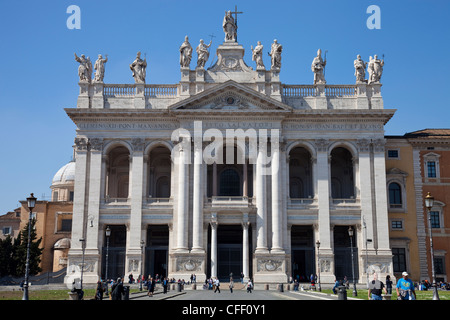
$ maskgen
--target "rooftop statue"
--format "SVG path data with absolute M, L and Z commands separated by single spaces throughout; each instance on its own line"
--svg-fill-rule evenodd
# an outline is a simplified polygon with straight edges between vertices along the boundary
M 81 82 L 86 82 L 90 83 L 92 78 L 92 65 L 91 61 L 89 57 L 86 58 L 84 54 L 81 55 L 81 57 L 78 57 L 76 53 L 74 53 L 75 56 L 75 60 L 80 63 L 79 67 L 78 68 L 78 73 L 80 81 Z
M 277 40 L 276 38 L 271 46 L 271 51 L 268 53 L 271 58 L 271 69 L 280 69 L 281 67 L 281 61 L 282 45 L 277 42 Z
M 101 54 L 99 54 L 97 59 L 94 65 L 94 69 L 96 70 L 94 77 L 94 82 L 103 82 L 105 70 L 105 64 L 108 60 L 107 55 L 105 55 L 105 59 L 104 60 Z
M 223 30 L 225 33 L 225 41 L 236 41 L 237 37 L 237 25 L 234 18 L 233 17 L 231 11 L 227 11 L 225 14 L 223 21 Z
M 147 64 L 146 59 L 142 60 L 140 57 L 142 52 L 138 52 L 136 58 L 130 66 L 130 70 L 131 69 L 136 83 L 145 83 L 146 74 L 146 70 Z
M 384 63 L 384 59 L 380 60 L 376 54 L 372 60 L 371 56 L 368 65 L 369 78 L 368 83 L 379 83 L 382 75 Z
M 209 57 L 209 51 L 208 49 L 211 45 L 212 41 L 210 41 L 209 45 L 204 44 L 203 38 L 202 40 L 201 38 L 200 43 L 196 49 L 197 55 L 198 53 L 197 68 L 204 68 L 205 65 Z
M 179 50 L 180 52 L 180 66 L 183 68 L 189 68 L 192 56 L 192 52 L 193 50 L 188 40 L 188 36 L 185 36 L 185 40 L 182 45 L 181 45 Z
M 365 62 L 362 60 L 360 55 L 357 55 L 357 59 L 355 61 L 354 59 L 354 64 L 356 80 L 357 83 L 364 83 L 368 81 L 366 80 L 365 79 L 365 70 L 367 66 L 367 62 Z
M 261 69 L 265 69 L 262 56 L 263 50 L 263 46 L 259 40 L 257 43 L 257 45 L 253 50 L 253 46 L 251 46 L 252 54 L 252 60 L 256 62 L 257 70 Z
M 314 58 L 312 63 L 311 68 L 314 73 L 314 84 L 326 84 L 326 82 L 324 74 L 324 70 L 326 63 L 326 59 L 324 60 L 322 59 L 321 54 L 321 50 L 320 48 L 317 52 L 317 56 Z

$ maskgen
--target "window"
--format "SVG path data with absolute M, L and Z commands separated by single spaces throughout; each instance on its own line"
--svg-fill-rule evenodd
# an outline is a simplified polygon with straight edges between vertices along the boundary
M 391 159 L 398 159 L 399 157 L 399 151 L 397 150 L 390 150 L 386 151 L 388 152 L 388 158 Z
M 427 177 L 430 178 L 436 178 L 436 162 L 432 161 L 428 161 L 427 164 Z
M 72 229 L 72 219 L 62 219 L 61 224 L 61 229 L 60 231 L 66 232 L 70 232 Z
M 432 228 L 440 228 L 440 212 L 438 211 L 430 211 L 430 215 L 431 225 Z
M 426 153 L 423 157 L 424 169 L 425 178 L 430 178 L 434 179 L 436 178 L 440 178 L 440 173 L 439 164 L 440 154 L 434 153 L 435 152 L 431 152 L 427 154 Z
M 392 248 L 393 258 L 393 266 L 394 272 L 398 272 L 400 273 L 406 270 L 406 252 L 405 248 Z
M 70 191 L 69 194 L 69 201 L 72 201 L 73 203 L 74 197 L 74 191 Z
M 3 227 L 3 235 L 10 235 L 11 233 L 11 227 Z
M 227 169 L 225 169 L 220 175 L 220 196 L 239 196 L 240 194 L 240 179 L 239 175 L 237 171 L 231 168 Z
M 391 222 L 391 229 L 396 230 L 403 229 L 403 224 L 401 220 L 394 220 L 392 221 Z
M 438 274 L 443 274 L 447 273 L 445 271 L 444 257 L 435 257 L 434 259 L 434 263 L 435 273 Z
M 401 208 L 402 206 L 402 191 L 400 185 L 397 183 L 394 182 L 389 184 L 389 200 L 390 208 Z
M 59 192 L 55 191 L 53 193 L 53 201 L 58 201 L 58 193 Z

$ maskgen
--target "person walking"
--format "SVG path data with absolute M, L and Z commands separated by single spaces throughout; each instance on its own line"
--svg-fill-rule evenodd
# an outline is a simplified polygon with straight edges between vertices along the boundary
M 382 300 L 382 292 L 384 289 L 385 294 L 387 294 L 387 292 L 383 282 L 378 280 L 378 276 L 376 272 L 373 275 L 373 280 L 369 283 L 368 292 L 368 296 L 369 300 Z
M 95 300 L 102 300 L 103 298 L 104 287 L 101 281 L 98 281 L 97 284 L 96 292 L 95 296 Z
M 252 293 L 253 285 L 250 279 L 247 284 L 247 293 Z
M 408 278 L 408 274 L 406 271 L 402 273 L 402 277 L 397 283 L 396 289 L 398 300 L 416 300 L 416 295 L 414 287 L 412 280 Z
M 155 284 L 155 281 L 151 276 L 149 280 L 148 281 L 148 285 L 147 283 L 148 288 L 148 292 L 147 295 L 151 297 L 153 296 L 154 288 Z
M 388 294 L 391 295 L 392 293 L 392 285 L 393 283 L 391 279 L 390 280 L 390 275 L 387 275 L 386 278 L 386 289 Z
M 167 294 L 168 280 L 166 276 L 163 281 L 163 291 L 164 289 L 163 293 L 166 294 Z
M 232 278 L 230 278 L 229 289 L 230 287 L 230 293 L 234 293 L 233 292 L 234 283 Z
M 214 293 L 218 291 L 220 294 L 220 283 L 218 278 L 216 278 L 215 283 L 215 288 Z
M 112 287 L 111 300 L 122 300 L 122 294 L 124 293 L 124 289 L 122 281 L 123 280 L 119 277 Z

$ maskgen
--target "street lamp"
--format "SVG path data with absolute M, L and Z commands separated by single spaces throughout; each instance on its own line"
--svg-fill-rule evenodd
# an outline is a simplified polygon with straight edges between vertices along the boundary
M 142 288 L 142 274 L 143 266 L 142 268 L 143 262 L 143 252 L 144 244 L 145 244 L 144 240 L 141 240 L 140 244 L 141 252 L 141 257 L 140 272 L 139 287 L 140 291 L 144 290 Z
M 432 239 L 432 235 L 431 214 L 431 209 L 433 206 L 434 201 L 434 197 L 431 196 L 430 192 L 428 192 L 426 197 L 425 198 L 425 205 L 427 209 L 428 213 L 429 232 L 430 240 L 430 248 L 431 260 L 432 276 L 433 296 L 433 300 L 440 300 L 438 293 L 437 286 L 435 278 L 434 257 L 433 243 Z
M 107 242 L 106 257 L 106 271 L 105 275 L 106 283 L 106 296 L 108 296 L 109 295 L 108 290 L 108 282 L 109 284 L 108 277 L 108 273 L 109 249 L 109 241 L 111 234 L 111 230 L 108 225 L 107 228 L 105 232 Z
M 82 257 L 81 272 L 80 289 L 79 301 L 80 300 L 81 300 L 84 294 L 83 289 L 83 276 L 85 261 L 85 238 L 82 238 L 78 240 L 82 243 Z
M 28 292 L 29 284 L 29 277 L 30 251 L 31 233 L 32 215 L 32 211 L 36 204 L 36 199 L 33 194 L 32 192 L 29 197 L 27 199 L 27 205 L 30 211 L 29 214 L 28 234 L 27 249 L 26 262 L 25 279 L 23 289 L 24 287 L 24 291 L 22 300 L 29 300 Z
M 318 267 L 318 291 L 321 292 L 321 288 L 320 273 L 320 267 L 321 269 L 320 262 L 320 253 L 319 255 L 320 241 L 318 240 L 316 241 L 317 251 Z
M 351 248 L 351 252 L 352 268 L 353 286 L 353 296 L 356 297 L 357 295 L 356 282 L 354 270 L 354 265 L 353 246 L 353 236 L 354 232 L 352 227 L 350 226 L 348 230 L 349 238 L 350 236 Z

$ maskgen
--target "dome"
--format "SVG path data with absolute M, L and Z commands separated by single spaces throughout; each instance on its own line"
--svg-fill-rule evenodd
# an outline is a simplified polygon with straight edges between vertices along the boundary
M 68 238 L 64 238 L 59 240 L 55 243 L 53 248 L 56 249 L 65 249 L 70 248 L 71 242 L 72 241 Z
M 75 163 L 76 162 L 72 161 L 60 168 L 54 176 L 51 184 L 60 183 L 74 182 L 75 178 Z

